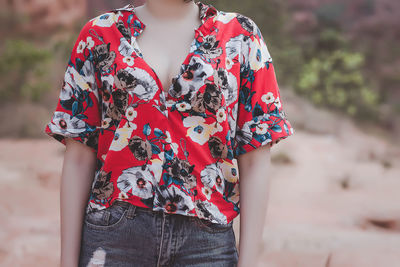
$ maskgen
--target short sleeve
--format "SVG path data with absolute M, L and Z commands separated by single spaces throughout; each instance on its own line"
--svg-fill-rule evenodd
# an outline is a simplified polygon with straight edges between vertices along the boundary
M 260 30 L 256 24 L 249 18 L 250 23 L 253 27 L 253 32 L 250 32 L 249 38 L 243 38 L 245 43 L 242 47 L 241 75 L 235 136 L 234 141 L 234 154 L 235 158 L 242 154 L 246 153 L 264 145 L 270 145 L 271 147 L 276 144 L 281 140 L 293 134 L 294 130 L 284 111 L 279 89 L 271 56 Z
M 93 48 L 99 40 L 92 33 L 90 20 L 81 30 L 75 43 L 66 68 L 57 104 L 50 120 L 45 127 L 45 133 L 65 145 L 65 138 L 68 137 L 80 142 L 90 147 L 96 153 L 98 149 L 98 132 L 101 125 L 101 117 L 99 101 L 99 93 L 95 73 L 95 69 L 93 61 Z

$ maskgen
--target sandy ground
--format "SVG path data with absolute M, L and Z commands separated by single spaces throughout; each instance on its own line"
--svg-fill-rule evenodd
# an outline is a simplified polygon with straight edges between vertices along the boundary
M 367 134 L 346 120 L 333 120 L 335 131 L 327 132 L 304 130 L 299 126 L 294 135 L 282 141 L 272 150 L 273 162 L 270 174 L 271 180 L 271 193 L 263 238 L 264 242 L 261 266 L 276 267 L 400 267 L 400 149 L 382 138 Z M 64 148 L 61 144 L 49 138 L 20 140 L 0 139 L 0 241 L 0 266 L 58 266 L 59 250 L 59 184 Z M 240 222 L 238 217 L 234 225 L 237 237 L 239 237 L 238 227 Z M 291 110 L 292 106 L 288 105 L 286 110 Z

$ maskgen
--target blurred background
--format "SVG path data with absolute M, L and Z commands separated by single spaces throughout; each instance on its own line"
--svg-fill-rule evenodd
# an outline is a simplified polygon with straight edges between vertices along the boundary
M 391 0 L 216 0 L 204 1 L 223 11 L 233 11 L 249 16 L 259 25 L 274 61 L 284 109 L 295 130 L 295 135 L 283 141 L 272 150 L 271 183 L 269 204 L 263 238 L 262 256 L 259 260 L 263 266 L 296 267 L 396 267 L 400 266 L 400 52 L 400 2 Z M 90 18 L 130 2 L 140 6 L 145 1 L 105 0 L 0 0 L 0 153 L 0 266 L 57 266 L 59 257 L 59 185 L 64 147 L 44 133 L 44 128 L 55 108 L 68 58 L 81 27 Z M 239 243 L 239 216 L 234 224 L 237 239 Z

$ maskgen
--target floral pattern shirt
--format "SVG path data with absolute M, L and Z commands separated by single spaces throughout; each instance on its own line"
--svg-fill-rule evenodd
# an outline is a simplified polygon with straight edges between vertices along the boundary
M 237 161 L 238 156 L 265 145 L 272 145 L 295 133 L 283 110 L 272 60 L 260 30 L 253 20 L 239 13 L 222 11 L 209 4 L 196 2 L 200 11 L 201 25 L 195 29 L 190 51 L 168 89 L 164 91 L 156 73 L 144 60 L 136 39 L 147 27 L 135 13 L 135 7 L 131 4 L 109 11 L 89 20 L 83 27 L 73 48 L 66 70 L 56 109 L 50 121 L 45 128 L 46 133 L 65 145 L 65 138 L 69 137 L 90 147 L 97 156 L 97 165 L 86 210 L 87 213 L 107 208 L 117 199 L 157 211 L 193 216 L 220 224 L 229 224 L 239 213 L 239 173 Z

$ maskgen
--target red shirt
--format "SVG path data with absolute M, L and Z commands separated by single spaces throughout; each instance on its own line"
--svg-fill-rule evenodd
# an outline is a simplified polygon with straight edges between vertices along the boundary
M 97 166 L 86 213 L 109 207 L 117 198 L 141 207 L 189 216 L 197 216 L 215 223 L 224 224 L 230 223 L 239 213 L 239 177 L 237 157 L 264 145 L 273 145 L 295 133 L 283 110 L 272 59 L 259 29 L 253 20 L 239 13 L 219 11 L 211 5 L 195 2 L 200 9 L 201 25 L 194 31 L 195 35 L 188 54 L 167 92 L 163 91 L 161 82 L 152 68 L 144 60 L 135 38 L 147 27 L 136 15 L 134 5 L 129 5 L 100 15 L 88 21 L 82 29 L 74 46 L 66 71 L 57 106 L 51 121 L 46 125 L 45 132 L 65 145 L 65 137 L 72 138 L 90 147 L 97 156 Z

